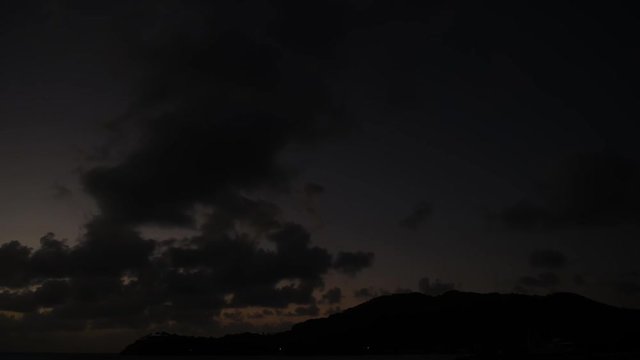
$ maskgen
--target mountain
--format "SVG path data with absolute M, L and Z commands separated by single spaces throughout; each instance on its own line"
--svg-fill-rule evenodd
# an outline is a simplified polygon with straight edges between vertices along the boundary
M 145 336 L 124 349 L 122 353 L 139 355 L 152 354 L 242 355 L 389 354 L 457 353 L 491 354 L 558 353 L 600 353 L 640 351 L 640 310 L 623 309 L 596 302 L 575 294 L 561 293 L 544 296 L 508 294 L 482 294 L 452 291 L 433 297 L 418 293 L 388 295 L 379 297 L 326 318 L 308 320 L 293 326 L 291 330 L 271 335 L 245 334 L 229 335 L 219 338 L 187 337 L 162 333 Z

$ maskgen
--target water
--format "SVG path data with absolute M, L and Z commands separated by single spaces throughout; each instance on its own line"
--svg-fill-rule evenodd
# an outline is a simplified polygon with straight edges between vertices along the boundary
M 0 353 L 0 360 L 453 360 L 459 358 L 459 355 L 409 355 L 387 356 L 308 356 L 304 357 L 292 356 L 123 356 L 116 354 L 49 354 L 45 353 L 27 354 L 4 354 Z
M 48 354 L 44 353 L 30 354 L 10 354 L 0 353 L 0 360 L 455 360 L 465 357 L 460 355 L 403 355 L 391 356 L 387 355 L 371 356 L 308 356 L 304 357 L 294 356 L 123 356 L 116 354 Z M 584 360 L 585 357 L 573 355 L 544 355 L 534 356 L 530 355 L 523 357 L 507 358 L 499 357 L 500 360 L 510 359 L 527 360 Z M 636 360 L 640 359 L 640 354 L 600 354 L 586 357 L 591 360 Z M 484 360 L 492 360 L 489 358 L 481 358 Z

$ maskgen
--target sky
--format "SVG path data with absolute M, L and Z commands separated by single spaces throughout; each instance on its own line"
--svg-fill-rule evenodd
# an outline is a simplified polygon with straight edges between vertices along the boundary
M 436 295 L 450 290 L 536 294 L 571 291 L 612 305 L 640 308 L 640 158 L 635 91 L 638 82 L 637 17 L 624 3 L 561 3 L 373 0 L 349 1 L 28 1 L 4 1 L 0 5 L 0 328 L 0 351 L 116 352 L 140 336 L 155 331 L 212 336 L 242 331 L 275 332 L 306 319 L 331 314 L 379 295 L 413 291 Z

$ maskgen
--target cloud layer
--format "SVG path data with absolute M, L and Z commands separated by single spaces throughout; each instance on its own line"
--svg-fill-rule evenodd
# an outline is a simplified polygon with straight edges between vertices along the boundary
M 284 219 L 278 204 L 263 199 L 265 193 L 287 194 L 298 170 L 282 160 L 282 155 L 293 147 L 309 148 L 350 127 L 326 83 L 334 66 L 327 60 L 334 46 L 325 36 L 339 37 L 343 30 L 333 26 L 335 34 L 319 33 L 313 22 L 299 20 L 302 14 L 344 7 L 338 2 L 320 6 L 276 2 L 255 4 L 246 22 L 230 24 L 220 14 L 245 14 L 246 9 L 238 3 L 194 4 L 187 10 L 183 4 L 156 5 L 134 16 L 135 21 L 121 29 L 131 45 L 132 55 L 141 65 L 140 92 L 125 115 L 108 124 L 113 136 L 128 141 L 112 142 L 101 148 L 101 162 L 90 164 L 80 177 L 86 193 L 95 200 L 99 212 L 85 226 L 85 234 L 74 244 L 57 239 L 51 233 L 43 237 L 38 248 L 32 249 L 14 241 L 0 245 L 0 331 L 11 328 L 68 331 L 170 328 L 179 333 L 214 333 L 222 310 L 255 307 L 290 308 L 294 316 L 317 316 L 316 294 L 324 288 L 324 276 L 333 271 L 354 275 L 372 265 L 373 253 L 360 251 L 332 253 L 311 243 L 311 234 L 302 226 Z M 195 230 L 197 235 L 165 240 L 145 238 L 139 229 L 143 226 L 169 227 Z M 322 300 L 334 305 L 342 298 L 338 288 L 327 291 Z M 315 183 L 304 188 L 309 195 L 320 194 L 324 189 Z M 139 8 L 133 4 L 126 12 Z

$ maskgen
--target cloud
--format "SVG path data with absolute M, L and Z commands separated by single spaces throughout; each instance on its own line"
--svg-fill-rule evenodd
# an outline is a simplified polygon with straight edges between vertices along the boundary
M 432 208 L 430 204 L 423 201 L 416 204 L 410 213 L 406 217 L 399 221 L 399 225 L 405 228 L 412 230 L 417 230 L 428 218 L 432 213 Z
M 324 276 L 332 269 L 353 274 L 370 265 L 374 254 L 363 252 L 332 254 L 326 249 L 312 245 L 306 228 L 285 220 L 277 204 L 260 199 L 261 192 L 287 192 L 297 171 L 283 161 L 283 154 L 293 146 L 312 146 L 350 126 L 335 109 L 320 63 L 303 54 L 306 43 L 291 42 L 291 33 L 266 29 L 220 28 L 220 22 L 207 17 L 217 15 L 205 3 L 200 11 L 178 7 L 174 16 L 191 18 L 184 27 L 166 23 L 158 34 L 149 34 L 134 55 L 145 64 L 140 96 L 123 117 L 110 123 L 110 130 L 129 139 L 127 152 L 112 148 L 105 153 L 122 155 L 88 167 L 80 176 L 84 189 L 98 204 L 99 214 L 86 224 L 83 239 L 71 246 L 48 235 L 34 253 L 18 244 L 7 245 L 5 252 L 16 261 L 4 282 L 20 287 L 53 279 L 67 279 L 70 290 L 64 302 L 53 309 L 50 316 L 80 319 L 105 327 L 142 327 L 172 322 L 194 331 L 214 327 L 213 320 L 223 309 L 256 306 L 283 308 L 295 303 L 305 307 L 315 303 L 313 292 L 324 287 Z M 143 225 L 190 228 L 199 231 L 198 235 L 163 242 L 144 238 L 137 229 Z M 324 190 L 319 184 L 308 183 L 304 192 L 315 196 Z M 198 225 L 197 208 L 206 209 L 202 225 Z M 240 11 L 232 5 L 220 5 L 222 11 Z M 122 146 L 123 142 L 109 142 L 108 147 Z M 190 26 L 203 19 L 202 28 Z
M 338 313 L 340 313 L 342 310 L 340 306 L 336 306 L 334 307 L 330 307 L 325 310 L 324 314 L 325 316 L 329 316 Z
M 155 243 L 151 240 L 143 239 L 139 233 L 131 227 L 117 223 L 102 216 L 98 216 L 87 224 L 84 239 L 76 246 L 70 254 L 71 263 L 84 275 L 117 277 L 128 271 L 139 271 L 149 266 L 149 260 L 155 248 Z
M 441 280 L 437 279 L 432 282 L 429 277 L 424 277 L 419 280 L 418 287 L 419 291 L 427 295 L 435 296 L 440 295 L 448 291 L 455 289 L 455 284 L 451 283 L 442 282 Z
M 376 296 L 376 290 L 370 287 L 366 287 L 364 288 L 356 289 L 354 292 L 354 297 L 358 299 L 365 299 L 372 298 Z
M 227 320 L 235 321 L 236 322 L 240 322 L 244 320 L 244 316 L 242 312 L 238 311 L 225 311 L 222 313 L 222 317 Z
M 510 227 L 521 229 L 553 229 L 577 226 L 613 226 L 623 224 L 638 224 L 640 220 L 640 191 L 637 185 L 640 181 L 640 166 L 637 162 L 613 153 L 589 153 L 576 155 L 566 161 L 549 177 L 544 186 L 540 197 L 541 201 L 535 202 L 527 199 L 523 199 L 502 212 L 502 219 Z
M 544 272 L 534 276 L 524 276 L 519 279 L 518 284 L 523 287 L 536 288 L 552 288 L 558 285 L 560 282 L 558 275 L 552 272 Z
M 122 163 L 113 167 L 97 167 L 87 172 L 84 177 L 84 183 L 87 190 L 98 202 L 103 217 L 110 221 L 126 224 L 162 224 L 178 226 L 193 226 L 194 220 L 192 214 L 196 204 L 203 204 L 215 207 L 224 212 L 237 195 L 238 190 L 252 191 L 286 185 L 288 180 L 285 169 L 277 164 L 275 156 L 285 147 L 297 125 L 273 118 L 253 115 L 241 115 L 225 121 L 198 121 L 192 124 L 180 121 L 181 115 L 169 120 L 159 119 L 167 125 L 157 125 L 160 129 L 149 129 L 152 133 L 149 145 L 139 150 Z M 215 118 L 214 114 L 200 114 L 199 118 Z
M 32 294 L 12 293 L 13 292 L 2 291 L 0 294 L 0 308 L 5 311 L 18 312 L 31 312 L 37 310 L 37 304 L 33 301 Z
M 201 234 L 171 242 L 159 242 L 142 238 L 140 234 L 127 227 L 118 227 L 98 217 L 88 224 L 86 236 L 78 243 L 71 245 L 48 234 L 42 238 L 40 247 L 33 250 L 13 241 L 0 246 L 2 266 L 2 285 L 14 289 L 0 292 L 0 310 L 19 312 L 35 326 L 40 322 L 54 323 L 63 322 L 67 326 L 82 329 L 149 329 L 167 327 L 177 332 L 206 334 L 218 328 L 216 319 L 228 308 L 235 309 L 258 306 L 283 309 L 296 303 L 295 316 L 314 316 L 318 314 L 313 293 L 324 287 L 324 276 L 332 269 L 354 273 L 364 266 L 362 261 L 351 261 L 349 255 L 335 258 L 326 250 L 311 244 L 309 233 L 300 225 L 286 222 L 275 225 L 263 235 L 258 236 L 230 231 L 234 223 L 225 228 L 220 224 L 203 226 Z M 333 287 L 324 294 L 323 301 L 333 304 L 341 299 L 341 290 Z M 261 247 L 258 239 L 271 243 L 273 247 Z M 46 314 L 37 313 L 43 308 L 48 308 Z
M 332 266 L 337 270 L 343 273 L 354 276 L 359 272 L 366 268 L 372 266 L 374 258 L 374 254 L 371 252 L 339 252 Z
M 284 309 L 295 306 L 294 315 L 316 316 L 319 312 L 314 293 L 325 288 L 324 277 L 332 270 L 354 275 L 372 264 L 374 253 L 359 251 L 333 254 L 327 249 L 314 245 L 307 229 L 286 219 L 277 203 L 264 200 L 265 193 L 287 194 L 299 170 L 285 161 L 287 151 L 309 149 L 352 128 L 327 82 L 334 71 L 331 53 L 338 44 L 325 41 L 330 34 L 336 40 L 349 32 L 337 26 L 315 27 L 330 20 L 316 16 L 318 10 L 333 18 L 349 5 L 337 3 L 301 7 L 292 3 L 253 4 L 251 10 L 240 4 L 166 4 L 170 11 L 153 4 L 125 24 L 132 57 L 140 64 L 139 94 L 125 114 L 107 125 L 115 139 L 99 149 L 105 155 L 84 166 L 80 181 L 85 192 L 95 200 L 99 213 L 84 225 L 85 233 L 73 244 L 47 233 L 35 250 L 13 241 L 0 245 L 0 288 L 0 311 L 18 311 L 22 316 L 8 323 L 33 329 L 118 330 L 149 330 L 160 327 L 191 334 L 210 334 L 220 329 L 219 318 L 229 310 L 257 306 Z M 140 231 L 141 226 L 168 227 L 194 230 L 198 234 L 165 240 L 146 238 Z M 304 193 L 313 197 L 325 191 L 319 184 L 307 183 Z M 316 15 L 300 22 L 300 12 Z M 228 22 L 228 14 L 236 14 L 238 21 Z M 335 289 L 326 300 L 335 301 Z
M 248 320 L 249 319 L 261 319 L 265 318 L 265 314 L 264 314 L 261 312 L 254 312 L 247 315 Z
M 567 260 L 566 256 L 562 253 L 558 251 L 554 250 L 536 250 L 530 254 L 529 258 L 529 262 L 532 267 L 536 268 L 553 269 L 558 269 L 563 268 L 567 265 Z
M 21 244 L 17 241 L 12 241 L 0 245 L 0 286 L 5 287 L 20 287 L 27 284 L 29 279 L 29 270 L 28 266 L 31 249 Z
M 331 304 L 329 305 L 339 304 L 342 300 L 343 297 L 341 288 L 337 287 L 333 287 L 325 292 L 322 296 L 321 299 L 322 303 Z
M 354 290 L 354 297 L 357 299 L 363 300 L 372 298 L 380 296 L 387 295 L 393 293 L 385 289 L 370 287 L 365 287 Z M 412 292 L 409 290 L 405 292 Z M 398 292 L 404 292 L 402 291 L 395 291 Z
M 53 233 L 48 233 L 40 238 L 40 247 L 35 250 L 31 255 L 29 261 L 29 267 L 32 276 L 36 278 L 62 278 L 70 274 L 72 265 L 71 262 L 71 249 L 65 240 L 58 240 Z
M 317 183 L 309 182 L 305 184 L 304 188 L 304 192 L 307 197 L 311 198 L 322 194 L 325 192 L 325 188 Z
M 254 11 L 231 4 L 202 4 L 180 10 L 179 15 L 193 18 L 179 21 L 180 26 L 163 23 L 154 18 L 146 19 L 158 27 L 175 32 L 170 34 L 161 31 L 150 41 L 148 34 L 137 48 L 142 61 L 148 63 L 140 97 L 125 116 L 112 126 L 122 132 L 138 134 L 133 140 L 132 151 L 117 163 L 98 166 L 86 171 L 82 179 L 85 190 L 96 199 L 104 217 L 128 224 L 150 223 L 183 226 L 193 225 L 192 211 L 196 204 L 223 208 L 227 196 L 264 190 L 283 190 L 289 187 L 294 171 L 281 161 L 281 154 L 293 146 L 306 146 L 315 144 L 350 127 L 349 122 L 341 117 L 326 81 L 329 65 L 305 54 L 307 45 L 320 46 L 329 52 L 336 45 L 313 41 L 305 35 L 305 42 L 291 41 L 301 31 L 300 26 L 313 33 L 317 31 L 284 16 L 275 25 L 270 17 L 271 11 L 282 15 L 301 16 L 290 12 L 292 7 L 305 12 L 326 11 L 325 6 L 296 6 L 292 4 L 254 4 Z M 247 29 L 224 20 L 220 14 L 236 13 L 244 19 L 249 12 L 258 19 L 247 20 Z M 161 43 L 151 48 L 154 39 Z M 336 12 L 343 5 L 334 4 Z M 310 190 L 318 191 L 317 183 Z
M 287 313 L 287 315 L 292 316 L 318 316 L 320 312 L 320 311 L 319 307 L 315 304 L 310 304 L 312 305 L 304 306 L 299 306 L 295 308 L 292 312 Z
M 0 310 L 21 309 L 21 319 L 0 319 L 0 328 L 20 328 L 27 332 L 108 330 L 146 331 L 158 328 L 193 334 L 210 334 L 220 329 L 218 319 L 225 309 L 261 306 L 282 310 L 297 305 L 297 314 L 318 314 L 313 294 L 325 288 L 324 277 L 333 270 L 354 276 L 373 264 L 374 253 L 363 251 L 334 253 L 312 243 L 312 236 L 305 228 L 286 219 L 277 204 L 263 199 L 266 192 L 286 195 L 300 170 L 285 161 L 287 152 L 309 149 L 352 128 L 340 90 L 331 87 L 355 79 L 338 79 L 348 55 L 368 60 L 372 57 L 342 52 L 354 29 L 409 19 L 430 23 L 434 15 L 421 4 L 393 6 L 374 4 L 366 9 L 347 1 L 320 2 L 219 2 L 114 4 L 102 13 L 114 15 L 113 33 L 129 45 L 127 54 L 138 66 L 138 93 L 127 112 L 107 125 L 112 139 L 98 149 L 102 155 L 84 164 L 80 182 L 85 192 L 95 201 L 99 213 L 85 225 L 85 232 L 78 241 L 68 242 L 47 234 L 33 250 L 14 241 L 0 245 L 0 285 L 3 289 Z M 143 236 L 141 226 L 189 228 L 199 234 L 161 241 Z M 311 182 L 304 189 L 308 196 L 319 196 L 325 189 Z M 397 61 L 420 61 L 411 56 L 397 56 L 389 61 L 388 69 L 398 69 Z M 374 81 L 396 80 L 395 70 Z M 326 301 L 335 301 L 337 292 L 328 291 Z M 416 47 L 409 45 L 403 54 L 411 54 Z M 416 34 L 413 28 L 397 34 Z M 377 43 L 376 31 L 367 35 Z M 411 70 L 402 76 L 413 79 Z

